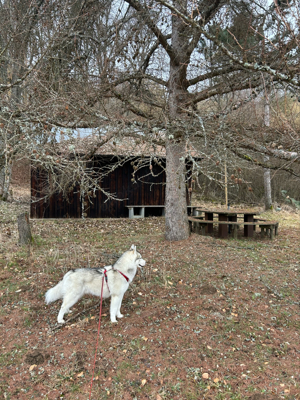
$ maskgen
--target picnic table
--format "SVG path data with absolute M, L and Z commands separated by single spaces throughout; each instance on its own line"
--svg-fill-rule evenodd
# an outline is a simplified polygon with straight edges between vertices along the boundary
M 237 232 L 240 225 L 244 225 L 244 237 L 253 237 L 254 231 L 256 226 L 260 226 L 262 236 L 269 234 L 271 239 L 278 234 L 278 222 L 263 220 L 256 217 L 260 214 L 258 211 L 250 210 L 245 210 L 231 209 L 226 210 L 218 209 L 203 209 L 198 207 L 195 211 L 198 214 L 188 218 L 191 226 L 195 223 L 197 232 L 212 234 L 213 232 L 213 225 L 218 224 L 218 236 L 221 238 L 227 238 L 229 233 L 233 232 L 234 238 L 237 238 Z M 217 219 L 213 219 L 215 215 Z

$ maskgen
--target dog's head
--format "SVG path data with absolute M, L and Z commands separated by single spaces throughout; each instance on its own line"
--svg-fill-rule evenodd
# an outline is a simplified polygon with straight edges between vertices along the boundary
M 141 268 L 146 264 L 145 260 L 144 260 L 139 252 L 137 252 L 136 247 L 135 245 L 132 245 L 130 249 L 125 252 L 116 262 L 114 265 L 114 268 L 124 272 L 126 274 L 132 275 L 131 280 L 135 275 L 138 267 Z
M 132 245 L 130 249 L 131 253 L 132 251 L 135 258 L 135 261 L 136 267 L 142 268 L 146 263 L 144 259 L 142 257 L 140 253 L 136 251 L 136 246 L 134 245 Z

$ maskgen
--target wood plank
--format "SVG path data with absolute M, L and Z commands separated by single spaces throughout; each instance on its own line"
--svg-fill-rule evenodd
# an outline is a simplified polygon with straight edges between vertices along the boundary
M 196 217 L 188 217 L 189 220 L 193 222 L 196 222 L 208 224 L 213 224 L 232 225 L 238 225 L 236 226 L 243 225 L 258 225 L 256 226 L 262 225 L 266 225 L 266 226 L 270 225 L 274 225 L 279 224 L 279 222 L 273 221 L 267 221 L 263 222 L 257 221 L 250 222 L 238 221 L 237 222 L 233 221 L 229 221 L 209 220 L 201 220 L 201 216 L 200 218 Z

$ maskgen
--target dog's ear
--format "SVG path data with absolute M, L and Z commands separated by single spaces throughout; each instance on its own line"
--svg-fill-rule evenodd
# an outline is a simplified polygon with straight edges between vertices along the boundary
M 136 249 L 136 247 L 133 243 L 130 249 L 131 251 L 132 249 L 135 253 Z

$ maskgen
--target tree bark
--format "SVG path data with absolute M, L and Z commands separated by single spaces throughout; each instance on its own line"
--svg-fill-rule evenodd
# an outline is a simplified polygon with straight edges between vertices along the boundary
M 12 169 L 11 165 L 6 165 L 1 168 L 0 169 L 0 199 L 4 201 L 7 201 L 9 196 L 9 192 L 11 179 Z
M 271 183 L 271 178 L 270 169 L 266 168 L 264 170 L 264 191 L 265 209 L 269 211 L 272 207 Z M 270 108 L 268 98 L 266 98 L 266 100 L 264 110 L 264 123 L 266 127 L 270 127 Z M 268 162 L 269 158 L 268 156 L 264 156 L 264 162 Z M 267 97 L 267 92 L 266 95 Z
M 189 229 L 187 213 L 186 190 L 186 172 L 184 152 L 184 146 L 182 142 L 176 143 L 168 140 L 166 146 L 166 199 L 165 208 L 166 212 L 165 217 L 166 239 L 172 241 L 184 240 L 189 237 Z
M 265 202 L 265 208 L 266 210 L 270 210 L 272 207 L 271 187 L 271 180 L 270 169 L 265 168 L 264 171 L 264 184 Z M 266 156 L 263 161 L 266 161 L 270 158 Z
M 18 220 L 19 241 L 18 243 L 21 245 L 26 245 L 31 243 L 32 242 L 32 238 L 30 225 L 29 220 L 29 216 L 27 212 L 26 212 L 19 215 L 17 220 Z
M 183 240 L 189 238 L 189 228 L 187 212 L 186 187 L 186 173 L 185 156 L 186 134 L 183 128 L 178 127 L 169 132 L 169 136 L 166 140 L 166 202 L 165 200 L 166 220 L 166 239 L 172 241 Z M 169 110 L 169 119 L 171 124 L 177 120 L 180 121 L 184 118 L 181 110 L 184 100 L 188 96 L 187 85 L 187 67 L 189 60 L 189 56 L 187 51 L 188 43 L 187 35 L 185 35 L 186 26 L 183 21 L 176 16 L 172 16 L 172 47 L 176 56 L 170 58 L 169 100 L 168 102 Z M 187 8 L 186 2 L 184 1 L 179 5 L 185 9 Z

